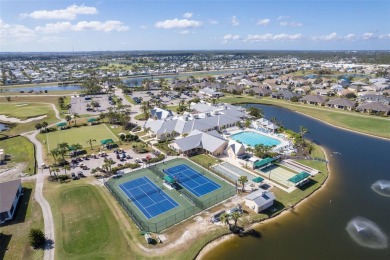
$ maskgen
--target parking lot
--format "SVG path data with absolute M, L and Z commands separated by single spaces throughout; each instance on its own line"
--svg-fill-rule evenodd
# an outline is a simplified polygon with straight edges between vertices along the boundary
M 84 114 L 89 114 L 94 115 L 102 113 L 100 112 L 104 112 L 111 106 L 109 100 L 108 95 L 101 95 L 92 97 L 72 96 L 71 99 L 71 106 L 70 110 L 72 114 L 76 113 L 81 115 Z M 88 107 L 89 104 L 90 106 L 92 101 L 98 102 L 99 103 L 99 107 L 92 108 L 92 106 Z

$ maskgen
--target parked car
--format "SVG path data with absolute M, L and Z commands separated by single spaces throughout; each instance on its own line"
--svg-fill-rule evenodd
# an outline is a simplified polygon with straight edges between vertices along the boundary
M 77 174 L 78 177 L 82 178 L 87 177 L 82 173 L 84 172 L 79 171 Z
M 71 173 L 72 179 L 73 180 L 77 180 L 80 178 L 78 177 L 77 177 L 75 173 Z
M 242 210 L 240 206 L 236 206 L 238 207 L 234 207 L 226 211 L 227 214 L 231 214 L 235 212 L 237 212 L 241 214 L 242 214 Z
M 227 212 L 224 211 L 226 210 L 222 210 L 216 213 L 212 216 L 211 221 L 213 223 L 219 222 L 220 220 L 221 215 Z

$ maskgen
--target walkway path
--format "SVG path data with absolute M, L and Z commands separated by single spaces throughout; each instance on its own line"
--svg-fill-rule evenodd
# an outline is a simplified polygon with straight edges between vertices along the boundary
M 53 217 L 50 205 L 43 195 L 43 187 L 45 179 L 48 175 L 48 171 L 40 167 L 44 164 L 43 155 L 43 149 L 42 144 L 35 138 L 39 132 L 38 130 L 32 132 L 23 134 L 21 135 L 28 137 L 31 142 L 35 145 L 35 149 L 36 153 L 35 156 L 38 167 L 38 171 L 36 175 L 36 181 L 35 196 L 36 201 L 41 205 L 44 221 L 44 232 L 47 239 L 46 241 L 44 253 L 44 260 L 54 260 L 54 243 L 55 239 L 54 224 Z M 54 104 L 51 104 L 54 111 L 57 119 L 62 120 L 59 114 L 59 112 Z

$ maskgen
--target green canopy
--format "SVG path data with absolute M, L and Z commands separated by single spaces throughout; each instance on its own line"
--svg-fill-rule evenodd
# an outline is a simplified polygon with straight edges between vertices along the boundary
M 260 183 L 264 181 L 265 180 L 261 177 L 257 177 L 251 180 L 256 183 Z
M 89 123 L 95 122 L 98 120 L 95 118 L 90 118 L 86 121 Z
M 175 179 L 173 177 L 166 175 L 165 174 L 164 179 L 165 181 L 169 183 L 174 183 L 175 181 Z
M 102 142 L 100 143 L 104 145 L 108 144 L 113 143 L 115 142 L 111 139 L 106 139 L 99 141 Z
M 259 168 L 268 164 L 274 161 L 275 160 L 277 159 L 267 157 L 267 158 L 264 159 L 260 161 L 255 162 L 254 164 L 254 168 Z
M 56 124 L 58 127 L 62 127 L 67 126 L 67 123 L 65 122 L 61 122 Z
M 310 174 L 306 172 L 302 172 L 294 176 L 287 180 L 294 183 L 295 184 L 296 184 L 309 177 L 310 177 Z

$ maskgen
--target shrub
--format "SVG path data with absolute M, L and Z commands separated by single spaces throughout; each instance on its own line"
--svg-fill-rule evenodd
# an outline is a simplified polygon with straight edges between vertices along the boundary
M 29 234 L 29 242 L 30 246 L 31 246 L 35 249 L 42 248 L 44 245 L 45 241 L 45 237 L 43 231 L 39 229 L 37 229 L 31 228 Z
M 149 159 L 148 162 L 149 163 L 155 163 L 160 161 L 164 159 L 166 157 L 162 154 L 159 154 L 157 157 Z

